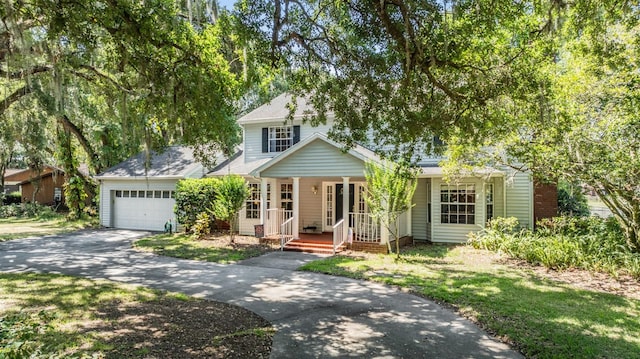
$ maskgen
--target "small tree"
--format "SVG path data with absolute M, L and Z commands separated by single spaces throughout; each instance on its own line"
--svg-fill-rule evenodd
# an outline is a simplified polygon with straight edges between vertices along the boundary
M 212 207 L 212 212 L 217 219 L 228 221 L 230 225 L 229 232 L 230 242 L 234 244 L 234 227 L 237 221 L 239 212 L 252 192 L 246 182 L 242 177 L 235 175 L 227 175 L 221 180 L 216 189 L 215 200 Z
M 365 163 L 365 175 L 367 186 L 367 194 L 365 198 L 370 214 L 379 221 L 388 231 L 392 235 L 396 243 L 396 258 L 400 258 L 399 231 L 397 221 L 400 215 L 413 207 L 412 200 L 417 184 L 417 174 L 416 170 L 405 164 L 386 161 L 380 164 L 372 162 Z M 391 251 L 391 242 L 387 241 L 389 251 Z

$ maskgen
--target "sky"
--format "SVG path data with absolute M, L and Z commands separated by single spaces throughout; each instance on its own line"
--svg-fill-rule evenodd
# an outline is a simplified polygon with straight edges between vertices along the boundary
M 218 3 L 220 7 L 225 7 L 228 9 L 232 9 L 234 4 L 237 1 L 235 0 L 218 0 Z

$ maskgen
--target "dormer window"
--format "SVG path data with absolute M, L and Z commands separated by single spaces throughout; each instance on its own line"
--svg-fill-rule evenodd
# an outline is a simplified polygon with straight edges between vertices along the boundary
M 262 153 L 278 153 L 286 150 L 298 142 L 300 138 L 300 126 L 292 126 L 273 126 L 262 129 Z

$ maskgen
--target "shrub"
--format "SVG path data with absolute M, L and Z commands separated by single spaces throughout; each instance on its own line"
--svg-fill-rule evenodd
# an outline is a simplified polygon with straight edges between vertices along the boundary
M 582 193 L 582 189 L 580 186 L 564 181 L 560 181 L 558 188 L 558 207 L 559 213 L 565 216 L 589 216 L 590 212 L 586 196 Z
M 537 264 L 554 269 L 578 268 L 609 273 L 615 276 L 621 273 L 627 273 L 640 279 L 640 254 L 632 253 L 628 247 L 621 230 L 614 219 L 603 219 L 596 217 L 581 218 L 571 217 L 559 217 L 539 222 L 535 232 L 525 230 L 515 231 L 516 226 L 511 219 L 500 219 L 491 226 L 475 234 L 469 235 L 469 244 L 476 248 L 480 248 L 504 253 L 508 256 L 525 260 L 533 264 Z
M 21 193 L 17 191 L 16 192 L 12 192 L 8 194 L 6 194 L 3 200 L 3 203 L 7 205 L 10 204 L 20 204 L 22 200 Z
M 0 206 L 0 218 L 20 217 L 29 218 L 37 218 L 45 220 L 54 218 L 58 216 L 49 206 L 45 206 L 35 203 L 24 203 L 20 204 L 12 204 L 8 205 Z
M 192 228 L 194 236 L 198 239 L 200 239 L 211 233 L 212 219 L 207 212 L 202 212 L 197 215 L 197 218 Z
M 195 225 L 198 215 L 206 210 L 205 209 L 215 198 L 216 189 L 220 180 L 213 178 L 204 178 L 202 179 L 186 179 L 179 181 L 176 187 L 175 198 L 175 210 L 177 221 L 185 226 L 186 230 L 189 231 Z

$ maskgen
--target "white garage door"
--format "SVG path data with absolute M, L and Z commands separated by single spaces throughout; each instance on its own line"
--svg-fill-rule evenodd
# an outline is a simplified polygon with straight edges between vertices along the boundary
M 175 227 L 175 216 L 173 212 L 175 201 L 173 198 L 174 192 L 166 190 L 161 191 L 157 190 L 116 190 L 113 197 L 114 201 L 113 212 L 113 227 L 118 228 L 163 231 L 165 224 L 170 218 Z

